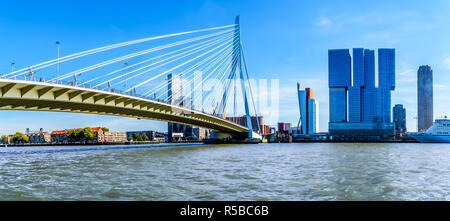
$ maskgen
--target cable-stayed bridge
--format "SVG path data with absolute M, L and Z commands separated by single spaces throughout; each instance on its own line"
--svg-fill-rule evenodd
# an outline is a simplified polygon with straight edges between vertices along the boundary
M 146 38 L 115 44 L 60 57 L 58 52 L 58 58 L 0 75 L 0 110 L 11 110 L 50 111 L 85 113 L 120 116 L 142 119 L 149 119 L 190 125 L 215 130 L 218 134 L 242 138 L 260 137 L 253 129 L 250 114 L 250 98 L 256 115 L 256 109 L 250 84 L 245 84 L 249 79 L 240 36 L 239 16 L 235 24 Z M 245 113 L 248 127 L 241 126 L 225 119 L 227 104 L 234 98 L 233 106 L 236 115 L 236 94 L 237 84 L 241 88 Z M 234 97 L 230 95 L 234 89 Z

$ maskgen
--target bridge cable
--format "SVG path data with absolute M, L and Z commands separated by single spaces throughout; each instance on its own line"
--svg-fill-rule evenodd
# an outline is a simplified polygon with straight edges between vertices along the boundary
M 224 43 L 220 45 L 198 56 L 183 63 L 175 67 L 161 73 L 156 76 L 153 77 L 149 79 L 134 86 L 134 88 L 136 88 L 148 83 L 157 78 L 168 73 L 177 69 L 195 60 L 208 54 L 212 51 L 216 50 L 217 48 L 221 47 L 227 43 Z M 126 92 L 132 89 L 129 89 L 124 92 Z
M 216 82 L 221 82 L 221 79 L 227 74 L 225 74 L 231 65 L 233 63 L 229 63 L 225 65 L 224 64 L 223 62 L 222 64 L 219 71 L 215 74 L 215 76 L 207 80 L 211 80 L 216 79 L 219 74 L 221 74 L 218 81 Z M 203 93 L 202 95 L 201 93 L 196 96 L 194 96 L 194 100 L 199 99 L 201 99 L 197 97 L 202 96 L 203 98 Z M 230 59 L 231 54 L 227 56 L 227 61 L 229 57 Z M 218 84 L 213 84 L 215 89 L 215 86 L 220 85 Z M 204 104 L 204 100 L 202 98 L 202 104 Z M 202 90 L 204 88 L 203 86 Z M 225 73 L 224 71 L 225 68 Z M 206 83 L 206 78 L 205 81 Z M 210 95 L 212 94 L 211 92 Z M 208 98 L 210 97 L 209 95 Z M 209 85 L 208 86 L 209 88 Z
M 187 95 L 191 95 L 198 87 L 202 86 L 203 82 L 210 79 L 215 79 L 221 72 L 216 72 L 217 70 L 223 66 L 230 56 L 233 51 L 229 51 L 222 56 L 222 60 L 220 64 L 213 70 L 212 70 L 210 74 L 205 77 L 199 84 L 194 86 L 194 89 Z M 208 68 L 206 72 L 209 72 L 207 71 L 213 67 L 208 67 Z M 214 75 L 210 78 L 209 77 L 214 73 Z M 194 99 L 196 98 L 194 95 Z M 193 81 L 194 79 L 190 80 Z M 218 63 L 217 61 L 216 64 Z M 228 54 L 229 53 L 231 54 Z
M 216 87 L 223 86 L 222 84 L 215 84 L 213 87 L 213 88 L 205 100 L 205 102 L 209 101 L 210 98 L 212 98 L 211 102 L 214 103 L 215 96 L 216 97 L 224 91 L 220 90 L 223 89 L 223 87 L 219 88 L 219 90 L 216 90 Z M 232 60 L 232 61 L 228 66 L 224 73 L 228 73 L 229 70 L 233 70 L 237 65 L 237 56 L 235 56 Z M 225 76 L 229 76 L 227 74 L 223 74 L 219 80 L 219 82 L 223 82 L 222 81 Z M 213 109 L 217 108 L 213 106 Z
M 209 65 L 210 63 L 214 61 L 215 60 L 210 60 L 215 56 L 214 54 L 210 56 L 209 57 L 204 59 L 196 64 L 192 66 L 188 69 L 180 73 L 180 75 L 183 74 L 188 73 L 194 69 L 202 65 L 207 61 L 209 60 L 209 61 L 205 66 Z M 164 88 L 166 86 L 168 86 L 169 82 L 167 81 L 165 81 L 163 82 L 157 86 L 156 85 L 156 89 L 151 89 L 145 93 L 144 92 L 144 96 L 157 92 Z M 193 73 L 188 75 L 186 76 L 189 76 L 195 74 Z
M 217 57 L 214 61 L 214 63 L 209 64 L 204 71 L 208 72 L 213 66 L 218 64 L 219 63 L 223 64 L 226 60 L 227 56 L 228 58 L 226 51 L 224 54 L 219 57 Z M 209 78 L 219 66 L 217 66 L 215 70 L 208 75 L 207 76 L 207 77 L 200 82 L 200 84 L 194 86 L 194 89 L 188 94 L 187 95 L 191 95 L 200 85 L 201 87 L 202 82 Z M 187 82 L 185 83 L 189 85 L 195 80 L 195 75 L 192 79 Z M 167 98 L 167 102 L 174 94 L 173 92 L 172 95 L 168 97 Z M 174 93 L 179 93 L 181 90 L 181 88 L 180 88 Z M 186 95 L 181 95 L 184 97 Z M 184 84 L 184 82 L 181 83 Z M 228 48 L 230 47 L 229 45 Z
M 166 54 L 151 58 L 135 64 L 133 64 L 109 73 L 87 81 L 83 84 L 87 84 L 94 81 L 99 79 L 119 72 L 148 62 L 156 59 L 162 57 L 178 52 L 183 50 L 203 44 L 216 39 L 218 39 L 221 37 L 217 37 L 212 39 L 189 46 L 176 50 Z M 162 49 L 168 48 L 179 45 L 199 40 L 213 36 L 217 35 L 217 33 L 213 33 L 215 34 L 211 34 L 195 38 L 177 42 L 176 43 L 168 44 L 164 46 L 160 46 L 162 47 Z
M 159 50 L 161 50 L 161 46 L 158 47 L 149 49 L 131 54 L 127 55 L 117 58 L 107 61 L 97 64 L 79 70 L 63 75 L 58 78 L 59 80 L 63 80 L 74 75 L 76 75 L 95 69 L 111 64 L 128 59 L 143 55 Z M 54 78 L 50 81 L 56 80 L 56 78 Z
M 193 66 L 187 70 L 184 71 L 179 74 L 184 74 L 189 72 L 196 68 L 200 65 L 201 65 L 207 60 L 216 56 L 219 52 L 223 51 L 227 48 L 229 48 L 229 46 L 227 46 L 227 47 L 214 54 L 211 55 L 207 58 Z M 158 88 L 158 89 L 151 92 L 152 93 L 159 91 L 161 89 L 169 84 L 168 80 L 167 82 L 164 82 L 161 84 L 162 86 Z M 220 58 L 221 57 L 216 57 L 215 61 L 216 60 Z M 209 65 L 212 61 L 211 61 L 206 65 L 205 66 Z M 191 74 L 187 75 L 189 76 L 195 74 L 193 73 Z M 143 95 L 146 95 L 150 92 L 147 92 Z M 158 98 L 159 98 L 162 96 L 160 95 Z
M 140 43 L 147 42 L 153 40 L 189 34 L 207 31 L 215 30 L 237 26 L 234 24 L 230 25 L 212 28 L 184 32 L 172 34 L 164 35 L 153 37 L 130 41 L 116 44 L 102 47 L 74 54 L 69 55 L 61 58 L 48 61 L 35 65 L 25 68 L 3 75 L 2 78 L 18 73 L 26 72 L 30 67 L 34 70 L 38 70 L 58 63 L 62 63 L 76 58 L 82 57 L 93 54 L 109 50 L 122 47 Z
M 145 66 L 129 72 L 121 75 L 100 83 L 94 86 L 94 88 L 112 81 L 123 77 L 146 68 L 148 68 L 155 65 L 173 58 L 177 58 L 170 61 L 157 66 L 134 75 L 133 76 L 126 79 L 127 80 L 129 80 L 136 77 L 146 73 L 157 68 L 164 66 L 171 63 L 188 56 L 198 52 L 206 48 L 210 47 L 226 40 L 228 38 L 224 38 L 222 39 L 216 40 L 213 42 L 197 47 L 181 53 L 175 55 L 164 59 Z M 124 80 L 112 85 L 114 86 L 118 84 L 122 83 L 126 80 Z

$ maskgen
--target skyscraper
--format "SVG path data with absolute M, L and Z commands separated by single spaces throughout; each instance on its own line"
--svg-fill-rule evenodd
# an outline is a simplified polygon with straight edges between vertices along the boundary
M 313 99 L 308 99 L 308 134 L 314 134 L 319 132 L 319 119 L 318 110 L 319 110 L 318 106 L 318 102 L 315 99 L 311 98 Z
M 361 93 L 361 112 L 362 122 L 376 122 L 376 100 L 375 75 L 375 54 L 374 50 L 364 49 L 364 87 L 361 88 L 362 92 Z
M 378 49 L 378 64 L 379 76 L 378 93 L 379 91 L 377 105 L 378 109 L 377 118 L 377 122 L 387 123 L 391 122 L 391 91 L 395 89 L 395 49 Z
M 181 106 L 186 106 L 190 107 L 192 103 L 191 99 L 184 98 L 183 95 L 182 75 L 176 74 L 168 74 L 168 92 L 167 90 L 168 101 L 172 104 L 177 104 Z M 168 141 L 171 142 L 173 141 L 173 133 L 183 133 L 184 138 L 192 137 L 193 129 L 192 131 L 192 126 L 168 122 Z
M 395 129 L 398 134 L 399 134 L 403 133 L 407 131 L 406 126 L 406 109 L 400 104 L 396 104 L 393 109 L 393 121 L 395 125 Z
M 313 97 L 313 90 L 310 88 L 306 88 L 305 90 L 301 90 L 300 88 L 300 84 L 298 83 L 297 85 L 300 113 L 301 133 L 304 134 L 313 134 L 319 132 L 318 125 L 319 125 L 318 120 L 318 103 Z
M 351 57 L 349 49 L 329 50 L 329 78 L 330 100 L 330 114 L 329 131 L 332 136 L 341 136 L 347 139 L 363 139 L 365 135 L 371 139 L 375 136 L 382 137 L 394 136 L 394 126 L 391 122 L 391 91 L 395 89 L 395 49 L 378 49 L 378 66 L 379 72 L 378 87 L 375 87 L 375 55 L 374 51 L 361 48 L 354 48 Z
M 424 131 L 428 129 L 432 125 L 433 121 L 433 71 L 430 66 L 426 65 L 424 66 L 420 66 L 418 72 L 418 112 L 418 131 Z
M 347 122 L 348 119 L 347 114 L 347 95 L 349 87 L 351 87 L 351 57 L 348 49 L 338 49 L 336 50 L 329 50 L 328 54 L 329 56 L 329 69 L 330 107 L 330 122 Z

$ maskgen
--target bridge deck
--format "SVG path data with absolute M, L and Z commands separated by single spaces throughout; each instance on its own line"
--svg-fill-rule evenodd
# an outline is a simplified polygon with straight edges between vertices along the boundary
M 120 116 L 143 119 L 147 119 L 177 123 L 186 124 L 233 134 L 243 134 L 248 133 L 248 129 L 242 126 L 209 114 L 165 103 L 147 99 L 105 91 L 91 89 L 73 86 L 48 83 L 22 80 L 0 79 L 0 110 L 19 110 L 42 111 L 70 112 Z

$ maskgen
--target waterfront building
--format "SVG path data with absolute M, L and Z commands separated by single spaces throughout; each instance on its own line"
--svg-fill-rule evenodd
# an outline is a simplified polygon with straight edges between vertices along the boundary
M 116 142 L 118 143 L 122 142 L 126 142 L 127 140 L 127 134 L 124 132 L 104 132 L 104 142 Z
M 307 106 L 308 104 L 306 96 L 306 91 L 304 90 L 300 90 L 300 85 L 299 83 L 297 84 L 298 96 L 299 105 L 300 119 L 299 124 L 296 129 L 298 130 L 300 134 L 306 134 L 308 130 L 307 127 Z
M 164 142 L 164 138 L 167 134 L 166 133 L 149 130 L 150 131 L 131 131 L 125 132 L 127 138 L 132 138 L 135 136 L 139 136 L 146 135 L 149 139 L 151 141 L 163 140 Z
M 27 136 L 29 140 L 29 143 L 39 144 L 50 143 L 51 141 L 51 135 L 47 132 L 40 132 L 36 133 L 28 133 L 24 135 Z
M 378 68 L 379 72 L 378 83 L 378 87 L 375 87 L 375 54 L 373 50 L 358 48 L 354 48 L 351 57 L 349 49 L 341 49 L 329 50 L 329 66 L 330 114 L 329 131 L 333 139 L 355 140 L 390 139 L 394 137 L 394 125 L 391 121 L 391 91 L 395 89 L 395 49 L 378 49 Z
M 348 90 L 351 85 L 351 57 L 348 49 L 339 49 L 335 50 L 329 50 L 329 94 L 330 108 L 329 110 L 331 123 L 346 122 L 348 121 L 347 114 L 347 96 Z
M 433 123 L 433 71 L 431 67 L 427 65 L 419 67 L 417 80 L 418 89 L 417 94 L 418 92 L 418 131 L 420 132 L 425 131 L 430 128 Z
M 206 138 L 207 138 L 206 135 L 206 129 L 204 128 L 194 127 L 193 130 L 193 135 L 194 139 L 200 141 Z
M 168 82 L 168 87 L 167 94 L 168 102 L 175 105 L 186 107 L 192 107 L 192 99 L 183 97 L 183 76 L 180 74 L 174 74 L 170 73 L 167 78 Z M 168 142 L 174 141 L 174 137 L 176 133 L 177 139 L 179 141 L 179 134 L 182 133 L 184 138 L 188 139 L 192 139 L 194 137 L 193 130 L 192 126 L 188 125 L 174 123 L 168 122 Z
M 167 99 L 171 104 L 175 104 L 181 106 L 187 106 L 191 105 L 192 101 L 191 102 L 187 102 L 183 95 L 183 75 L 179 74 L 173 74 L 171 73 L 167 75 Z M 192 126 L 188 125 L 173 123 L 168 122 L 167 124 L 168 138 L 169 142 L 175 141 L 174 140 L 175 133 L 178 139 L 180 133 L 182 133 L 184 137 L 192 137 Z
M 406 109 L 400 104 L 396 104 L 393 109 L 393 120 L 395 127 L 395 128 L 397 135 L 403 134 L 403 133 L 407 131 L 406 124 Z
M 253 116 L 251 116 L 251 118 L 252 130 L 261 134 L 261 135 L 265 135 L 270 134 L 270 127 L 267 125 L 265 125 L 264 118 L 263 116 L 257 116 L 259 117 Z M 226 119 L 242 126 L 247 127 L 247 117 L 245 116 L 241 116 L 239 117 L 226 117 Z
M 297 129 L 301 134 L 313 134 L 318 132 L 318 103 L 313 97 L 313 91 L 310 87 L 303 90 L 300 89 L 300 85 L 298 82 L 297 86 L 299 106 L 300 116 L 300 120 Z M 299 126 L 301 122 L 301 127 Z
M 50 133 L 51 137 L 51 142 L 54 144 L 67 144 L 69 142 L 68 138 L 66 134 L 67 134 L 68 130 L 67 129 L 65 130 L 61 130 L 53 131 Z
M 279 122 L 278 125 L 278 133 L 281 134 L 287 134 L 291 128 L 292 127 L 291 123 L 287 123 Z
M 319 132 L 319 117 L 318 113 L 319 109 L 318 102 L 314 99 L 309 99 L 308 102 L 308 124 L 308 134 L 314 134 Z
M 105 133 L 104 135 L 105 131 L 100 127 L 94 127 L 96 128 L 92 128 L 95 134 L 94 141 L 99 143 L 103 142 L 107 142 L 105 140 Z

